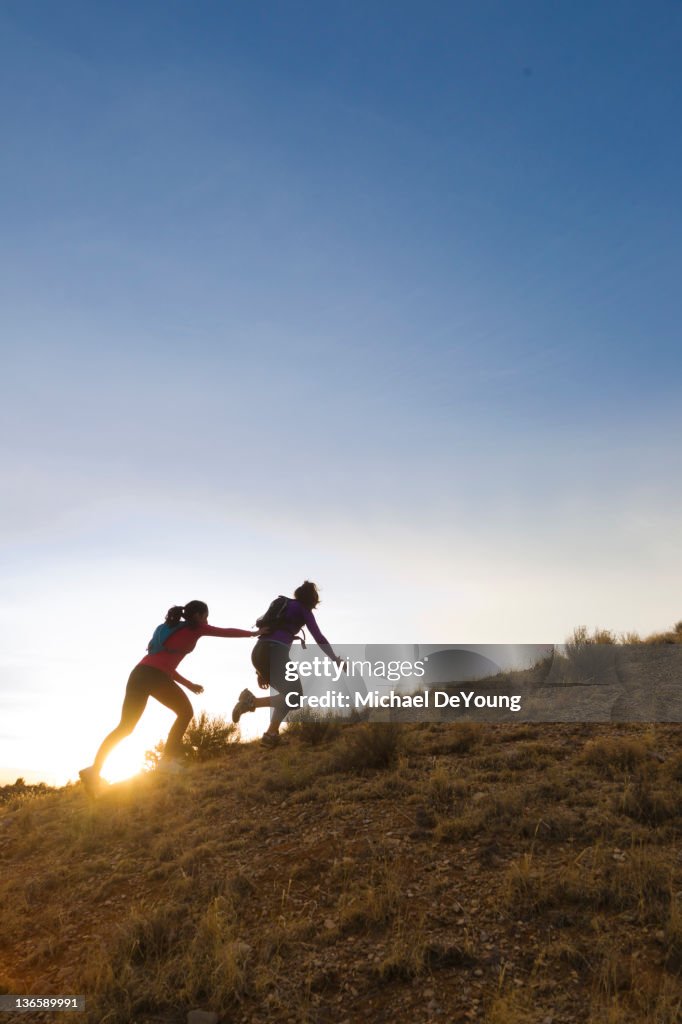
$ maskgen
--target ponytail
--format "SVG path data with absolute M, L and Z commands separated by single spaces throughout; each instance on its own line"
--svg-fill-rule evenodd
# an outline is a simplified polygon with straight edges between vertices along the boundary
M 181 620 L 185 618 L 185 610 L 184 606 L 173 606 L 168 611 L 165 618 L 165 623 L 171 627 L 175 627 L 180 624 Z
M 194 600 L 189 602 L 186 606 L 174 606 L 169 609 L 166 615 L 165 620 L 166 625 L 172 628 L 176 627 L 182 622 L 189 622 L 197 614 L 202 615 L 208 612 L 208 606 L 202 601 Z

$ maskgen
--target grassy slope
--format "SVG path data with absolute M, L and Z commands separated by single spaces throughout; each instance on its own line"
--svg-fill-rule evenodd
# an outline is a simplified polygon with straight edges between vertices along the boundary
M 280 1022 L 404 1021 L 585 1022 L 674 1024 L 682 1007 L 682 865 L 679 841 L 682 816 L 682 759 L 677 726 L 496 726 L 455 723 L 447 725 L 349 726 L 328 742 L 311 748 L 299 734 L 273 753 L 252 745 L 234 746 L 222 759 L 192 767 L 182 779 L 149 775 L 116 787 L 92 804 L 78 786 L 7 804 L 0 812 L 0 992 L 86 994 L 88 1010 L 81 1021 L 116 1024 L 184 1021 L 191 1007 L 218 1010 L 229 1021 Z M 20 1020 L 65 1019 L 23 1015 Z M 373 759 L 386 767 L 362 768 Z

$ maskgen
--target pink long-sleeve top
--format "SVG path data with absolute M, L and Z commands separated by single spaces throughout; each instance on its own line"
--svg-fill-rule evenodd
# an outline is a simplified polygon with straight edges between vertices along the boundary
M 199 638 L 203 636 L 225 637 L 229 638 L 250 637 L 254 634 L 250 631 L 234 628 L 220 628 L 205 624 L 196 628 L 184 627 L 177 630 L 166 640 L 163 650 L 158 653 L 146 655 L 138 664 L 152 666 L 173 677 L 180 662 L 187 654 L 194 650 Z

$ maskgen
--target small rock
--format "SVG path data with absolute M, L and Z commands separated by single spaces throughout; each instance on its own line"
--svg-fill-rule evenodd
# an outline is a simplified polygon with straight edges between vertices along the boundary
M 206 1011 L 198 1009 L 189 1012 L 187 1016 L 187 1024 L 219 1024 L 219 1017 L 217 1013 L 210 1011 Z

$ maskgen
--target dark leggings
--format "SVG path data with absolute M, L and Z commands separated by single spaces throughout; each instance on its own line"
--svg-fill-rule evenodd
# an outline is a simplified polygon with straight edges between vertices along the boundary
M 182 749 L 182 738 L 192 717 L 193 711 L 190 701 L 180 686 L 161 670 L 147 665 L 136 665 L 129 678 L 122 707 L 120 722 L 101 744 L 93 765 L 99 773 L 107 757 L 114 747 L 123 739 L 132 733 L 144 711 L 149 697 L 153 697 L 176 714 L 176 719 L 169 733 L 165 747 L 165 753 L 169 756 L 178 756 Z
M 260 638 L 253 649 L 251 659 L 259 679 L 269 684 L 271 691 L 275 691 L 276 695 L 272 695 L 272 703 L 273 715 L 279 724 L 291 709 L 287 703 L 286 698 L 288 694 L 302 695 L 301 683 L 298 677 L 293 681 L 286 681 L 286 665 L 289 660 L 290 646 L 269 641 L 264 638 Z

